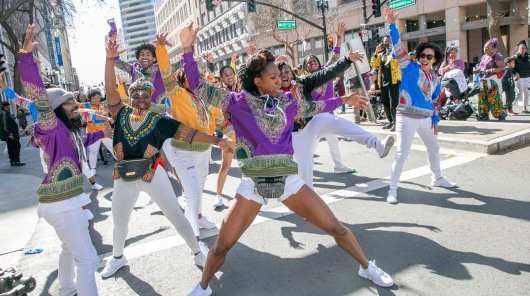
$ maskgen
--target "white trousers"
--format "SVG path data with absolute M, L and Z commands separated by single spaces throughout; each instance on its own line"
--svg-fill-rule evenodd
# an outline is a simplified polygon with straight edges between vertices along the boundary
M 195 238 L 192 228 L 182 212 L 179 205 L 171 183 L 165 170 L 160 165 L 156 170 L 153 178 L 151 182 L 147 182 L 140 180 L 129 182 L 125 182 L 121 178 L 114 181 L 114 191 L 112 201 L 112 213 L 114 222 L 113 235 L 113 256 L 118 257 L 123 254 L 124 246 L 128 231 L 128 225 L 134 205 L 136 204 L 140 191 L 147 193 L 161 209 L 164 215 L 173 225 L 177 231 L 184 239 L 194 254 L 200 251 L 199 246 Z
M 516 103 L 523 98 L 523 106 L 527 106 L 529 102 L 529 91 L 528 87 L 530 83 L 530 77 L 526 77 L 528 78 L 519 78 L 516 85 L 517 85 L 518 93 L 515 102 Z
M 99 152 L 100 145 L 103 143 L 107 149 L 108 150 L 112 153 L 113 151 L 113 139 L 111 138 L 103 138 L 93 143 L 92 145 L 88 146 L 88 152 L 89 156 L 88 157 L 90 168 L 94 169 L 96 168 L 97 160 L 97 156 Z
M 81 207 L 77 207 L 70 210 L 53 214 L 44 214 L 43 217 L 54 229 L 62 243 L 59 258 L 58 278 L 59 284 L 59 296 L 71 295 L 71 292 L 77 290 L 77 295 L 82 296 L 93 296 L 98 294 L 95 277 L 95 273 L 98 268 L 99 263 L 99 259 L 90 237 L 88 229 L 89 224 Z
M 435 130 L 431 129 L 432 121 L 430 117 L 420 119 L 403 116 L 398 114 L 396 122 L 397 144 L 397 150 L 395 158 L 393 162 L 391 172 L 390 189 L 397 189 L 401 173 L 402 173 L 404 163 L 408 156 L 416 131 L 427 149 L 429 163 L 433 178 L 437 179 L 441 177 L 440 161 L 439 154 L 439 145 L 437 136 L 433 134 Z
M 327 141 L 331 156 L 334 163 L 334 168 L 337 169 L 347 167 L 342 158 L 341 155 L 339 143 L 340 142 L 338 136 L 334 135 L 329 135 L 325 136 L 326 141 Z
M 360 144 L 366 145 L 367 148 L 375 148 L 379 139 L 354 123 L 329 113 L 323 113 L 315 116 L 301 131 L 293 133 L 293 144 L 294 152 L 293 159 L 298 163 L 298 173 L 304 182 L 311 188 L 313 188 L 313 173 L 314 163 L 313 156 L 316 150 L 319 140 L 323 137 L 330 135 L 340 136 L 351 139 Z
M 209 170 L 209 161 L 211 154 L 210 150 L 203 152 L 188 151 L 172 148 L 168 139 L 163 146 L 163 150 L 165 151 L 167 158 L 176 172 L 183 188 L 183 196 L 186 201 L 185 215 L 189 222 L 196 236 L 200 235 L 198 220 L 198 214 L 202 212 L 202 193 L 204 189 Z

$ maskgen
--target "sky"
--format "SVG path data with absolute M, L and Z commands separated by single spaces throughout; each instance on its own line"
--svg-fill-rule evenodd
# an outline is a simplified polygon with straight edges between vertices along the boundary
M 83 0 L 83 4 L 78 0 L 74 0 L 78 13 L 74 23 L 75 27 L 73 31 L 69 33 L 69 40 L 73 67 L 76 68 L 80 83 L 97 84 L 102 82 L 104 78 L 105 48 L 104 37 L 111 28 L 107 23 L 108 19 L 114 18 L 118 28 L 121 28 L 121 21 L 118 0 L 106 0 L 106 4 L 102 5 L 93 4 L 95 0 Z

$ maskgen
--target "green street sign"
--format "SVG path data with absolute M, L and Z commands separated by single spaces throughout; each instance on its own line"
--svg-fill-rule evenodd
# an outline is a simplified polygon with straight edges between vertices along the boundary
M 281 30 L 297 29 L 296 28 L 296 21 L 294 20 L 290 20 L 286 21 L 277 21 L 277 28 Z
M 410 6 L 415 5 L 416 0 L 395 0 L 393 1 L 388 3 L 388 6 L 395 10 L 401 9 Z

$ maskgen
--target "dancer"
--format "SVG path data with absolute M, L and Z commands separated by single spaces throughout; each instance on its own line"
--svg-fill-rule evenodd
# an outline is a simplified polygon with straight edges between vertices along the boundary
M 210 229 L 215 228 L 215 224 L 202 215 L 202 196 L 209 170 L 210 148 L 212 144 L 194 143 L 188 143 L 171 139 L 163 143 L 163 148 L 172 166 L 175 170 L 183 190 L 183 196 L 186 201 L 185 215 L 191 225 L 197 240 L 203 251 L 207 253 L 207 245 L 199 239 L 200 232 L 198 228 Z M 159 60 L 159 67 L 172 108 L 171 112 L 173 117 L 182 123 L 208 135 L 212 135 L 216 128 L 220 130 L 235 141 L 235 135 L 231 125 L 226 125 L 223 119 L 217 122 L 213 119 L 212 106 L 206 106 L 203 101 L 192 92 L 200 82 L 200 76 L 186 76 L 183 70 L 179 70 L 175 75 L 170 64 L 169 57 L 166 48 L 166 34 L 157 35 L 156 54 Z
M 38 44 L 32 42 L 35 32 L 35 25 L 28 25 L 23 48 L 19 54 L 19 66 L 21 77 L 27 96 L 35 101 L 38 111 L 38 122 L 34 127 L 34 134 L 37 145 L 43 149 L 48 165 L 48 173 L 37 191 L 39 197 L 38 216 L 44 218 L 54 229 L 62 243 L 58 269 L 59 295 L 98 295 L 94 272 L 98 269 L 99 260 L 89 234 L 87 220 L 81 208 L 90 202 L 90 198 L 82 191 L 83 180 L 82 171 L 85 160 L 84 146 L 89 145 L 105 136 L 110 138 L 112 131 L 107 129 L 81 137 L 81 120 L 78 112 L 79 108 L 72 93 L 59 88 L 45 89 L 38 66 L 34 61 L 32 50 Z
M 303 181 L 297 174 L 297 165 L 292 159 L 293 150 L 291 140 L 291 135 L 295 116 L 305 118 L 320 112 L 329 112 L 339 107 L 344 103 L 361 107 L 367 106 L 368 100 L 355 94 L 345 97 L 313 102 L 304 100 L 296 101 L 290 93 L 283 93 L 280 89 L 281 85 L 280 74 L 274 62 L 276 58 L 267 50 L 261 50 L 250 57 L 237 73 L 243 90 L 239 93 L 225 91 L 203 82 L 195 91 L 199 98 L 232 114 L 232 120 L 237 140 L 237 157 L 243 176 L 235 197 L 226 214 L 217 240 L 208 255 L 201 281 L 189 295 L 212 295 L 208 283 L 225 260 L 228 252 L 250 225 L 268 198 L 276 198 L 289 208 L 334 237 L 339 246 L 345 250 L 361 264 L 359 275 L 369 279 L 382 286 L 393 286 L 393 280 L 373 263 L 368 261 L 352 233 L 338 221 L 329 208 L 315 192 L 305 185 Z M 200 75 L 197 65 L 193 58 L 193 49 L 198 29 L 191 24 L 178 32 L 184 51 L 184 68 L 188 77 Z
M 335 31 L 336 35 L 336 42 L 329 61 L 322 67 L 318 58 L 314 55 L 310 55 L 305 58 L 303 66 L 308 73 L 313 73 L 329 66 L 337 61 L 340 57 L 340 50 L 346 27 L 345 23 L 339 23 L 337 30 Z M 324 138 L 326 138 L 334 164 L 334 173 L 352 173 L 356 172 L 354 169 L 347 166 L 342 159 L 339 146 L 339 140 L 337 136 L 333 134 L 329 134 Z M 334 97 L 334 92 L 333 81 L 331 80 L 322 86 L 311 91 L 311 96 L 313 100 L 325 100 Z M 303 126 L 307 124 L 311 118 L 299 118 L 296 123 Z
M 314 160 L 313 156 L 316 150 L 319 140 L 323 137 L 327 136 L 327 138 L 339 136 L 351 139 L 360 144 L 364 145 L 368 148 L 373 148 L 377 151 L 380 158 L 385 157 L 389 152 L 395 141 L 394 136 L 388 136 L 382 141 L 354 123 L 350 121 L 330 113 L 322 113 L 313 117 L 309 120 L 305 120 L 306 125 L 294 125 L 293 130 L 293 145 L 294 153 L 293 158 L 298 165 L 298 174 L 303 180 L 308 187 L 313 188 L 313 178 Z M 278 68 L 281 74 L 281 87 L 284 92 L 290 92 L 297 101 L 301 101 L 311 97 L 311 95 L 317 87 L 326 84 L 335 77 L 339 76 L 350 67 L 352 61 L 360 60 L 362 56 L 357 52 L 350 51 L 348 58 L 344 57 L 331 66 L 296 79 L 289 65 L 284 62 L 277 62 Z
M 171 138 L 189 144 L 193 142 L 216 144 L 222 149 L 231 151 L 225 140 L 204 134 L 171 118 L 149 111 L 154 86 L 142 78 L 137 79 L 129 88 L 129 95 L 131 99 L 131 106 L 125 105 L 121 99 L 116 87 L 116 80 L 113 60 L 122 52 L 118 51 L 118 44 L 110 42 L 107 46 L 107 55 L 105 67 L 105 83 L 108 108 L 115 122 L 113 144 L 117 162 L 114 172 L 114 191 L 112 201 L 112 214 L 114 222 L 113 237 L 113 257 L 109 260 L 101 273 L 101 277 L 109 277 L 126 264 L 127 260 L 123 253 L 128 230 L 128 223 L 140 191 L 144 191 L 158 204 L 164 215 L 173 225 L 191 249 L 196 265 L 204 266 L 205 256 L 201 251 L 189 222 L 181 211 L 171 183 L 165 170 L 155 159 L 165 140 Z M 128 165 L 133 165 L 137 163 L 136 167 L 125 170 Z M 136 176 L 133 180 L 127 179 L 131 176 Z
M 448 187 L 453 187 L 457 185 L 449 181 L 441 174 L 438 137 L 438 124 L 440 117 L 434 111 L 434 104 L 440 93 L 441 82 L 433 68 L 443 60 L 443 52 L 436 44 L 428 42 L 419 44 L 415 49 L 418 59 L 418 63 L 411 63 L 405 49 L 401 47 L 399 31 L 395 23 L 398 18 L 398 13 L 388 7 L 384 11 L 385 20 L 390 24 L 390 34 L 394 49 L 394 53 L 404 75 L 400 89 L 400 100 L 397 109 L 396 125 L 397 137 L 397 149 L 396 156 L 392 165 L 390 185 L 387 199 L 387 203 L 397 203 L 398 182 L 413 141 L 414 135 L 417 132 L 426 147 L 429 158 L 429 163 L 432 174 L 431 186 Z

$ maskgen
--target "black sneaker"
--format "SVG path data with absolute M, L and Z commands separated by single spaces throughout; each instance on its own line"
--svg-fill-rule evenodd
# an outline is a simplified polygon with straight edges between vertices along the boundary
M 23 162 L 17 161 L 19 162 L 16 162 L 15 161 L 14 166 L 25 166 L 26 164 L 27 163 Z
M 393 125 L 393 122 L 391 122 L 386 125 L 381 128 L 383 129 L 391 129 Z
M 106 168 L 108 165 L 108 161 L 104 161 L 103 164 Z

